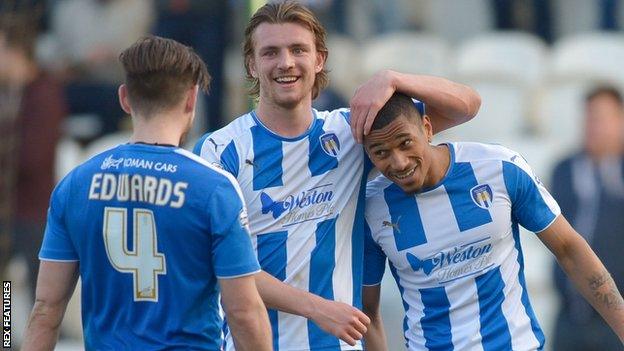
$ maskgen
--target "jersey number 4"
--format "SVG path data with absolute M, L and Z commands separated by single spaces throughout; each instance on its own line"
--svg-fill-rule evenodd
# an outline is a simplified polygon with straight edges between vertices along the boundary
M 104 211 L 103 238 L 108 258 L 113 267 L 118 271 L 124 273 L 132 273 L 133 279 L 134 301 L 158 301 L 158 274 L 166 274 L 166 265 L 165 256 L 157 251 L 157 236 L 153 211 L 145 209 L 133 209 L 133 216 L 134 229 L 128 228 L 127 208 L 106 207 Z M 128 250 L 128 230 L 133 236 L 133 250 Z

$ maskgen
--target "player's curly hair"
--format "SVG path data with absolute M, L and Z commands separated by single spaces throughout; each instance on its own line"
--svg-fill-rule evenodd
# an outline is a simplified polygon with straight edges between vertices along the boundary
M 251 75 L 250 65 L 254 54 L 254 48 L 253 35 L 257 27 L 263 23 L 279 24 L 284 23 L 294 23 L 299 24 L 313 33 L 315 40 L 316 50 L 323 55 L 326 62 L 328 55 L 328 50 L 326 44 L 326 32 L 321 23 L 310 10 L 298 3 L 293 1 L 284 1 L 286 2 L 268 3 L 257 10 L 250 20 L 245 30 L 245 39 L 243 45 L 244 62 L 246 71 L 246 78 L 251 85 L 248 93 L 255 99 L 259 96 L 260 87 L 259 80 Z M 320 72 L 316 74 L 315 81 L 312 92 L 312 99 L 315 99 L 319 94 L 321 90 L 327 86 L 329 81 L 327 71 L 324 67 Z
M 146 116 L 176 106 L 181 100 L 185 92 L 194 85 L 199 85 L 200 89 L 207 92 L 211 78 L 203 61 L 192 49 L 174 40 L 153 36 L 147 36 L 140 39 L 120 54 L 119 59 L 125 71 L 125 81 L 128 91 L 128 97 L 134 108 Z

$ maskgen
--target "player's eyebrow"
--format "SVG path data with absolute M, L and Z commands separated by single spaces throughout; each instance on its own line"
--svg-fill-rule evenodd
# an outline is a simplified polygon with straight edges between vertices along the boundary
M 312 47 L 309 43 L 301 42 L 294 42 L 289 44 L 285 46 L 291 49 L 294 48 L 303 48 L 308 49 Z M 276 45 L 266 45 L 268 46 L 263 46 L 258 48 L 258 52 L 261 52 L 275 50 L 279 50 L 279 49 L 284 46 Z
M 406 132 L 402 132 L 392 139 L 396 139 L 409 138 L 412 136 L 410 134 Z M 383 142 L 374 142 L 367 147 L 370 149 L 372 149 L 376 147 L 382 146 L 387 143 Z

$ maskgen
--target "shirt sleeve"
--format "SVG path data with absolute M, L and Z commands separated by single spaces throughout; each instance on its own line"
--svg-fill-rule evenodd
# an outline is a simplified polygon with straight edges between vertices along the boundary
M 220 137 L 214 133 L 208 133 L 201 137 L 193 148 L 193 152 L 209 162 L 227 171 L 235 177 L 238 176 L 240 165 L 239 155 L 235 143 L 233 139 L 224 138 L 222 134 Z
M 79 261 L 79 256 L 73 244 L 66 225 L 66 210 L 67 200 L 69 196 L 72 172 L 67 177 L 60 182 L 54 190 L 52 194 L 48 211 L 46 227 L 42 244 L 39 254 L 40 260 L 63 261 Z
M 364 270 L 363 285 L 368 286 L 380 285 L 385 271 L 386 261 L 386 255 L 378 244 L 374 240 L 368 223 L 365 223 L 364 264 Z
M 516 154 L 508 161 L 503 161 L 503 172 L 505 184 L 511 201 L 512 211 L 512 218 L 528 230 L 538 233 L 544 230 L 550 226 L 561 212 L 560 207 L 522 156 Z
M 210 217 L 212 241 L 212 256 L 215 273 L 218 278 L 232 278 L 257 273 L 260 269 L 257 258 L 253 249 L 249 231 L 247 214 L 238 185 L 230 181 L 225 181 L 216 188 L 211 195 L 207 209 Z

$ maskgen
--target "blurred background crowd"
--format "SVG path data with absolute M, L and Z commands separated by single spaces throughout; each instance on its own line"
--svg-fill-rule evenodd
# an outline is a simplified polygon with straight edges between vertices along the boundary
M 467 140 L 501 143 L 522 153 L 559 202 L 565 215 L 596 250 L 622 291 L 624 287 L 624 137 L 624 107 L 620 91 L 624 86 L 624 3 L 619 0 L 301 0 L 314 11 L 328 29 L 330 85 L 313 104 L 318 110 L 346 106 L 355 88 L 380 68 L 442 76 L 473 86 L 482 96 L 481 112 L 473 121 L 437 136 L 435 142 Z M 99 151 L 127 140 L 129 121 L 117 102 L 117 88 L 123 78 L 117 55 L 139 37 L 149 34 L 172 38 L 193 47 L 205 61 L 213 78 L 210 95 L 201 100 L 191 143 L 205 131 L 217 129 L 254 106 L 247 96 L 240 44 L 247 19 L 264 1 L 242 0 L 0 0 L 0 276 L 14 282 L 14 338 L 20 339 L 33 298 L 38 252 L 45 222 L 49 196 L 54 184 L 73 167 Z M 573 289 L 533 233 L 524 233 L 525 267 L 532 303 L 546 333 L 548 350 L 619 350 L 616 337 Z M 383 309 L 391 350 L 402 350 L 404 341 L 401 334 L 403 309 L 395 284 L 387 276 L 382 291 Z M 60 349 L 81 348 L 79 304 L 74 300 L 65 321 Z

